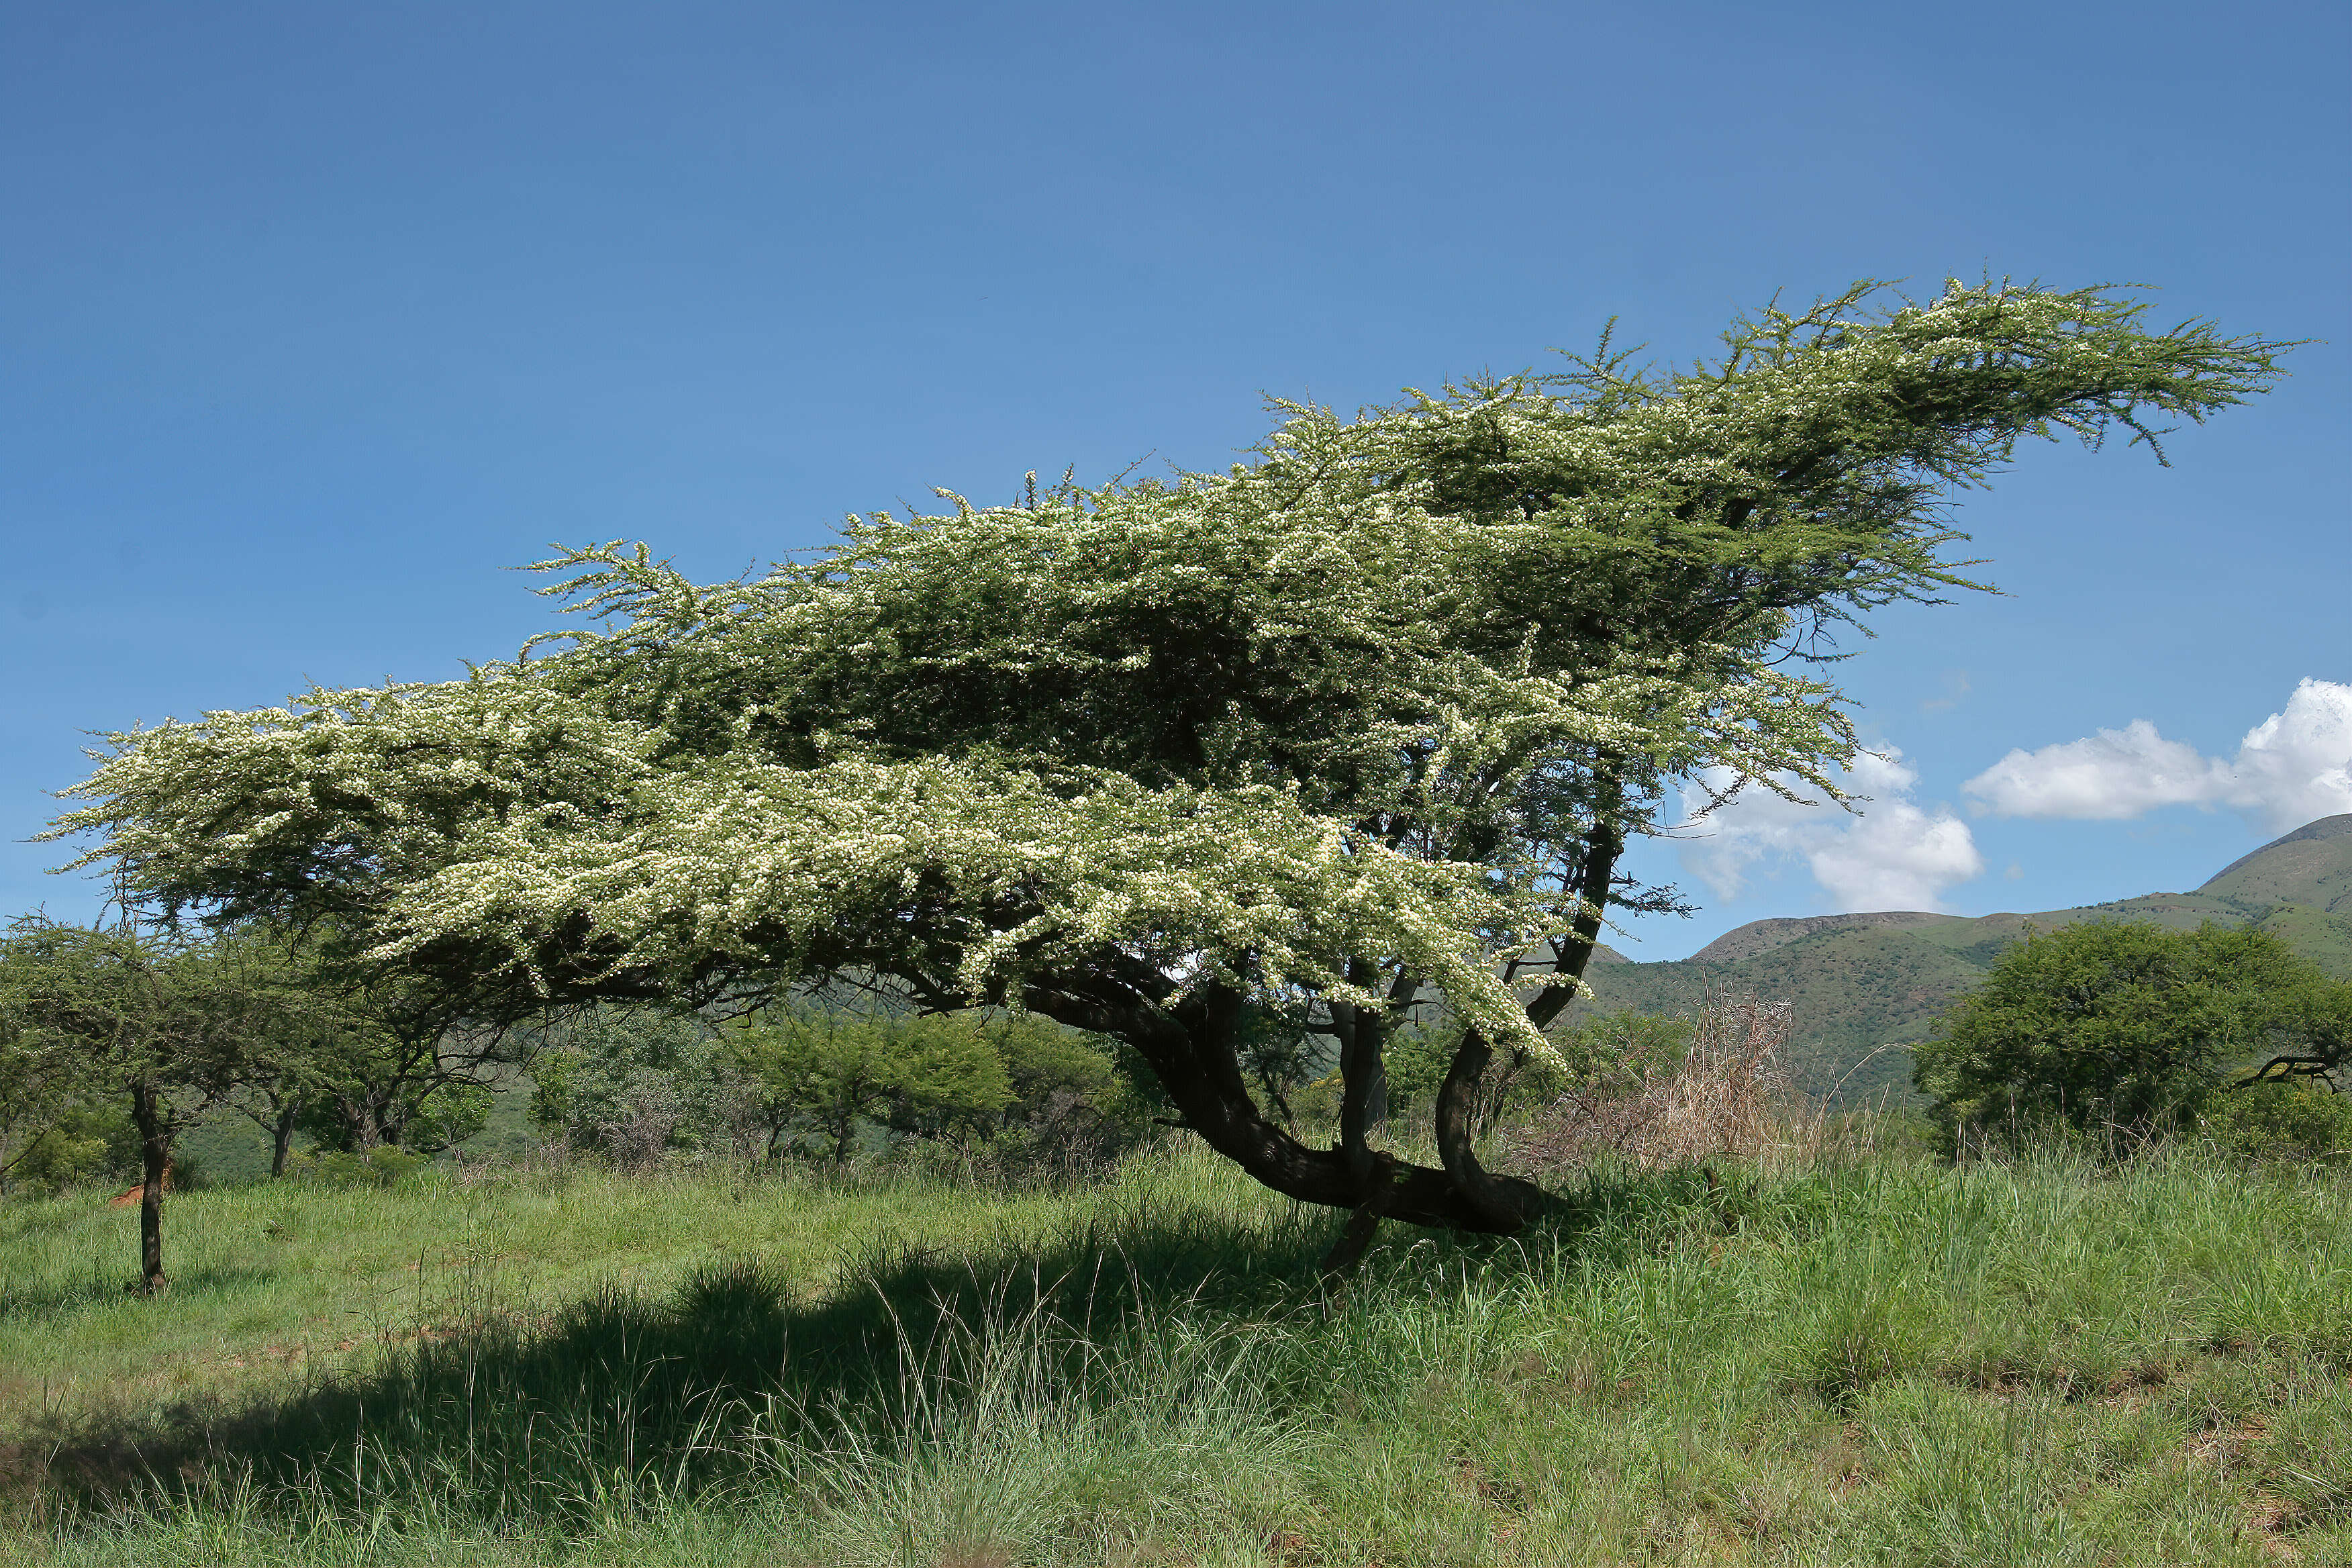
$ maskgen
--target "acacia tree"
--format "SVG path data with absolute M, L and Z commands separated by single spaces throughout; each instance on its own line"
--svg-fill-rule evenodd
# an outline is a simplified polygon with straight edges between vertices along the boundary
M 989 1127 L 1014 1098 L 1005 1062 L 970 1014 L 943 1016 L 876 1016 L 803 1005 L 770 1008 L 735 1023 L 723 1033 L 729 1060 L 753 1090 L 751 1110 L 767 1136 L 766 1157 L 777 1159 L 797 1128 L 814 1132 L 836 1168 L 848 1163 L 861 1122 L 886 1120 L 899 1131 L 929 1135 Z
M 1186 1125 L 1270 1187 L 1359 1213 L 1358 1243 L 1382 1215 L 1479 1231 L 1517 1229 L 1544 1200 L 1480 1163 L 1469 1109 L 1496 1050 L 1548 1052 L 1541 1030 L 1570 999 L 1610 907 L 1669 900 L 1618 873 L 1627 837 L 1653 828 L 1669 784 L 1714 767 L 1768 787 L 1827 786 L 1855 744 L 1834 688 L 1803 672 L 1843 620 L 1965 584 L 1940 503 L 1986 478 L 2024 436 L 2158 437 L 2149 419 L 2205 416 L 2266 386 L 2282 347 L 2191 323 L 2151 332 L 2128 295 L 1952 283 L 1932 300 L 1880 306 L 1870 284 L 1796 313 L 1771 308 L 1733 323 L 1722 358 L 1685 371 L 1648 371 L 1604 347 L 1559 375 L 1475 383 L 1348 418 L 1290 404 L 1252 460 L 1223 473 L 1027 493 L 1017 505 L 851 520 L 841 543 L 756 577 L 699 586 L 637 548 L 598 544 L 542 563 L 597 627 L 452 682 L 311 693 L 286 706 L 115 735 L 55 832 L 99 835 L 90 851 L 161 909 L 341 921 L 368 952 L 488 1017 L 607 995 L 748 1002 L 856 967 L 896 978 L 929 1009 L 1008 1004 L 1128 1042 L 1151 1067 Z M 1234 1045 L 1253 1005 L 1298 1018 L 1337 1044 L 1345 1088 L 1338 1146 L 1307 1148 L 1253 1100 Z M 1466 1026 L 1433 1110 L 1442 1167 L 1416 1166 L 1374 1146 L 1383 1040 L 1408 1006 L 1439 994 Z
M 365 1156 L 382 1144 L 412 1145 L 411 1130 L 420 1116 L 436 1121 L 427 1108 L 486 1088 L 498 1054 L 513 1043 L 503 1031 L 478 1027 L 402 974 L 349 962 L 352 943 L 319 923 L 305 931 L 249 923 L 223 933 L 214 951 L 221 959 L 235 962 L 248 985 L 266 991 L 272 1002 L 245 1044 L 230 1107 L 257 1124 L 272 1140 L 272 1176 L 284 1174 L 294 1132 L 302 1127 Z
M 162 1246 L 162 1205 L 178 1134 L 238 1082 L 247 1068 L 249 1045 L 274 1027 L 275 989 L 231 952 L 130 926 L 94 930 L 33 916 L 14 921 L 0 944 L 0 1078 L 47 1084 L 52 1106 L 77 1099 L 124 1095 L 142 1145 L 141 1289 L 152 1294 L 166 1287 Z

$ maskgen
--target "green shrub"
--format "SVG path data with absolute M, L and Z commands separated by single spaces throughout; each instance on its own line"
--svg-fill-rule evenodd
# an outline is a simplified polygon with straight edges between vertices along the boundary
M 562 1133 L 575 1148 L 597 1151 L 627 1168 L 647 1165 L 670 1152 L 701 1153 L 726 1147 L 733 1135 L 733 1105 L 743 1090 L 711 1026 L 692 1011 L 665 1006 L 608 1005 L 583 1012 L 566 1022 L 556 1043 L 532 1061 L 533 1118 L 543 1131 Z
M 10 1184 L 56 1190 L 91 1182 L 136 1181 L 141 1168 L 139 1137 L 126 1111 L 111 1102 L 73 1108 L 37 1139 L 9 1174 Z
M 2202 1122 L 2202 1131 L 2219 1146 L 2242 1158 L 2310 1161 L 2352 1154 L 2352 1095 L 2338 1094 L 2325 1083 L 2305 1079 L 2253 1083 L 2219 1097 Z
M 292 1152 L 289 1158 L 287 1174 L 297 1179 L 329 1186 L 386 1187 L 431 1165 L 431 1158 L 384 1143 L 365 1154 L 332 1150 Z
M 1583 1091 L 1606 1095 L 1630 1092 L 1647 1074 L 1669 1072 L 1680 1065 L 1691 1050 L 1698 1026 L 1688 1016 L 1651 1014 L 1627 1009 L 1582 1017 L 1547 1032 L 1576 1085 Z
M 1955 1002 L 1915 1056 L 1914 1082 L 1934 1100 L 1934 1113 L 1954 1135 L 1995 1133 L 2011 1141 L 2060 1129 L 2099 1136 L 2119 1130 L 2140 1134 L 2196 1115 L 2249 1058 L 2300 1053 L 2309 1047 L 2323 977 L 2273 934 L 2207 923 L 2188 933 L 2135 922 L 2095 921 L 2026 936 L 2003 952 L 1979 984 Z

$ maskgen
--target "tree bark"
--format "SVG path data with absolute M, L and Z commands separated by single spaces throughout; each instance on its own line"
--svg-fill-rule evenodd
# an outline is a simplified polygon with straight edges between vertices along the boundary
M 1146 1058 L 1189 1128 L 1262 1184 L 1299 1201 L 1353 1211 L 1363 1205 L 1367 1192 L 1339 1149 L 1310 1149 L 1265 1119 L 1250 1097 L 1233 1046 L 1242 999 L 1226 986 L 1204 986 L 1190 1000 L 1170 1008 L 1095 974 L 1042 977 L 1023 994 L 1029 1009 L 1078 1028 L 1121 1036 Z M 1446 1171 L 1395 1161 L 1381 1216 L 1433 1227 L 1485 1233 L 1515 1231 L 1522 1221 L 1498 1223 L 1495 1214 L 1466 1200 Z M 1491 1178 L 1541 1201 L 1539 1189 L 1505 1178 Z
M 1567 941 L 1556 951 L 1556 971 L 1580 979 L 1597 945 L 1617 862 L 1624 847 L 1624 835 L 1612 823 L 1598 823 L 1586 839 L 1586 852 L 1579 869 L 1578 892 L 1583 906 L 1571 922 Z M 1527 1008 L 1530 1020 L 1540 1029 L 1568 1005 L 1575 994 L 1570 987 L 1546 989 Z
M 292 1134 L 303 1103 L 303 1098 L 298 1095 L 290 1097 L 278 1106 L 271 1128 L 273 1141 L 270 1173 L 273 1180 L 283 1176 L 289 1157 Z
M 1375 1156 L 1368 1142 L 1370 1134 L 1388 1120 L 1384 1055 L 1385 1019 L 1377 1013 L 1351 1004 L 1334 1002 L 1330 1008 L 1340 1047 L 1342 1098 L 1340 1120 L 1340 1149 L 1351 1173 L 1368 1195 L 1371 1192 L 1376 1172 Z M 1360 961 L 1350 965 L 1350 982 L 1365 985 L 1373 977 L 1369 966 Z
M 1444 1169 L 1467 1204 L 1479 1212 L 1492 1228 L 1510 1233 L 1522 1227 L 1547 1202 L 1538 1187 L 1515 1178 L 1497 1177 L 1486 1171 L 1475 1150 L 1478 1093 L 1492 1056 L 1492 1047 L 1480 1030 L 1467 1030 L 1437 1098 L 1435 1133 Z M 1576 889 L 1582 902 L 1566 940 L 1555 949 L 1557 972 L 1580 979 L 1596 945 L 1617 860 L 1623 847 L 1623 834 L 1605 816 L 1589 833 Z M 1571 987 L 1550 987 L 1528 1005 L 1528 1019 L 1538 1030 L 1554 1019 L 1575 995 Z
M 1384 1216 L 1391 1194 L 1391 1179 L 1397 1164 L 1391 1157 L 1384 1153 L 1378 1155 L 1365 1200 L 1353 1211 L 1340 1237 L 1320 1262 L 1320 1269 L 1328 1280 L 1352 1276 L 1376 1235 L 1381 1219 Z
M 169 1285 L 163 1266 L 162 1221 L 163 1192 L 171 1163 L 173 1128 L 162 1104 L 160 1090 L 152 1079 L 142 1078 L 132 1085 L 132 1118 L 142 1139 L 142 1181 L 141 1205 L 141 1278 L 136 1289 L 148 1295 L 160 1294 Z

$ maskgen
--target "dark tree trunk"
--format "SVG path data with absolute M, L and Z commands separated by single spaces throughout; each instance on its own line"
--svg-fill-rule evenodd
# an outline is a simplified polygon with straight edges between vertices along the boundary
M 1474 1148 L 1480 1089 L 1494 1052 L 1481 1030 L 1467 1030 L 1437 1098 L 1435 1134 L 1445 1172 L 1465 1202 L 1479 1212 L 1495 1229 L 1509 1232 L 1521 1228 L 1543 1204 L 1539 1190 L 1511 1178 L 1499 1179 L 1486 1171 Z M 1590 833 L 1579 871 L 1577 890 L 1583 903 L 1565 940 L 1555 949 L 1558 973 L 1580 979 L 1594 950 L 1624 837 L 1604 817 Z M 1528 1020 L 1540 1030 L 1574 998 L 1570 988 L 1551 986 L 1528 1005 Z
M 272 1140 L 272 1158 L 270 1174 L 274 1180 L 284 1174 L 290 1149 L 290 1142 L 304 1099 L 298 1095 L 289 1098 L 279 1105 L 271 1125 Z
M 1568 938 L 1558 952 L 1557 972 L 1580 979 L 1598 942 L 1616 864 L 1624 847 L 1624 836 L 1612 824 L 1598 824 L 1586 840 L 1586 853 L 1579 869 L 1578 891 L 1585 905 L 1571 923 Z M 1529 1019 L 1541 1028 L 1573 999 L 1573 992 L 1563 987 L 1544 991 L 1528 1007 Z
M 173 1127 L 162 1103 L 160 1091 L 152 1080 L 142 1079 L 132 1085 L 132 1118 L 142 1139 L 142 1183 L 141 1200 L 141 1277 L 137 1289 L 149 1295 L 161 1293 L 169 1284 L 163 1267 L 162 1220 L 163 1193 L 171 1164 Z
M 1396 1167 L 1392 1157 L 1381 1152 L 1374 1157 L 1374 1170 L 1362 1202 L 1355 1208 L 1340 1237 L 1320 1262 L 1320 1270 L 1328 1277 L 1338 1279 L 1352 1274 L 1372 1242 L 1390 1202 L 1390 1180 Z
M 385 1097 L 371 1087 L 362 1100 L 362 1114 L 359 1129 L 360 1154 L 364 1158 L 388 1141 L 384 1112 Z
M 1380 1080 L 1377 1035 L 1369 1058 L 1360 1041 L 1382 1023 L 1343 1003 L 1332 1010 L 1349 1076 L 1340 1144 L 1327 1150 L 1309 1149 L 1263 1115 L 1249 1092 L 1235 1048 L 1243 1000 L 1231 987 L 1206 984 L 1184 1001 L 1162 1004 L 1158 976 L 1139 969 L 1123 981 L 1087 973 L 1036 976 L 1022 995 L 1027 1008 L 1076 1028 L 1123 1037 L 1150 1064 L 1186 1127 L 1265 1186 L 1296 1200 L 1352 1211 L 1349 1229 L 1327 1262 L 1342 1271 L 1360 1256 L 1381 1219 L 1475 1233 L 1514 1234 L 1552 1203 L 1535 1184 L 1486 1171 L 1473 1150 L 1480 1085 L 1494 1052 L 1478 1030 L 1468 1031 L 1439 1094 L 1435 1120 L 1443 1169 L 1420 1166 L 1370 1149 L 1362 1138 L 1373 1123 L 1374 1087 Z M 1580 979 L 1596 945 L 1623 836 L 1605 816 L 1587 837 L 1575 888 L 1585 904 L 1555 951 L 1559 973 Z M 1541 1029 L 1573 998 L 1570 988 L 1547 988 L 1527 1009 L 1530 1023 Z
M 1345 1003 L 1333 1003 L 1331 1012 L 1340 1047 L 1342 1090 L 1339 1146 L 1350 1172 L 1368 1195 L 1372 1191 L 1377 1167 L 1369 1135 L 1387 1121 L 1387 1102 L 1384 1054 L 1385 1020 L 1378 1012 Z M 1373 977 L 1370 966 L 1360 962 L 1350 966 L 1350 983 L 1365 985 Z
M 1299 1201 L 1356 1211 L 1370 1195 L 1340 1149 L 1310 1149 L 1265 1118 L 1250 1097 L 1234 1047 L 1242 999 L 1228 987 L 1208 986 L 1177 1007 L 1164 1008 L 1139 992 L 1087 974 L 1035 984 L 1024 995 L 1030 1009 L 1079 1028 L 1122 1036 L 1149 1061 L 1187 1127 L 1263 1184 Z M 1435 1227 L 1483 1232 L 1516 1230 L 1520 1221 L 1498 1223 L 1494 1214 L 1467 1201 L 1445 1171 L 1395 1161 L 1378 1216 Z M 1539 1189 L 1509 1178 L 1488 1178 L 1503 1190 L 1517 1192 L 1530 1212 L 1543 1201 Z

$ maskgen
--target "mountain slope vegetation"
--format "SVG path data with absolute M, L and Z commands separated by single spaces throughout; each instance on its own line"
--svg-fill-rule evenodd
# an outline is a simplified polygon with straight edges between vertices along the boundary
M 2007 912 L 1972 918 L 1914 911 L 1889 911 L 1759 921 L 1727 933 L 1685 961 L 1595 963 L 1586 975 L 1595 995 L 1579 1012 L 1694 1010 L 1711 992 L 1748 991 L 1794 1005 L 1795 1029 L 1787 1052 L 1797 1088 L 1848 1102 L 1908 1092 L 1909 1054 L 1899 1047 L 1924 1039 L 1945 1004 L 1973 983 L 2029 925 L 2045 931 L 2093 919 L 2128 920 L 2189 931 L 2208 921 L 2267 930 L 2334 974 L 2352 976 L 2352 813 L 2316 820 L 2238 859 L 2190 893 L 2164 893 L 2030 914 Z

